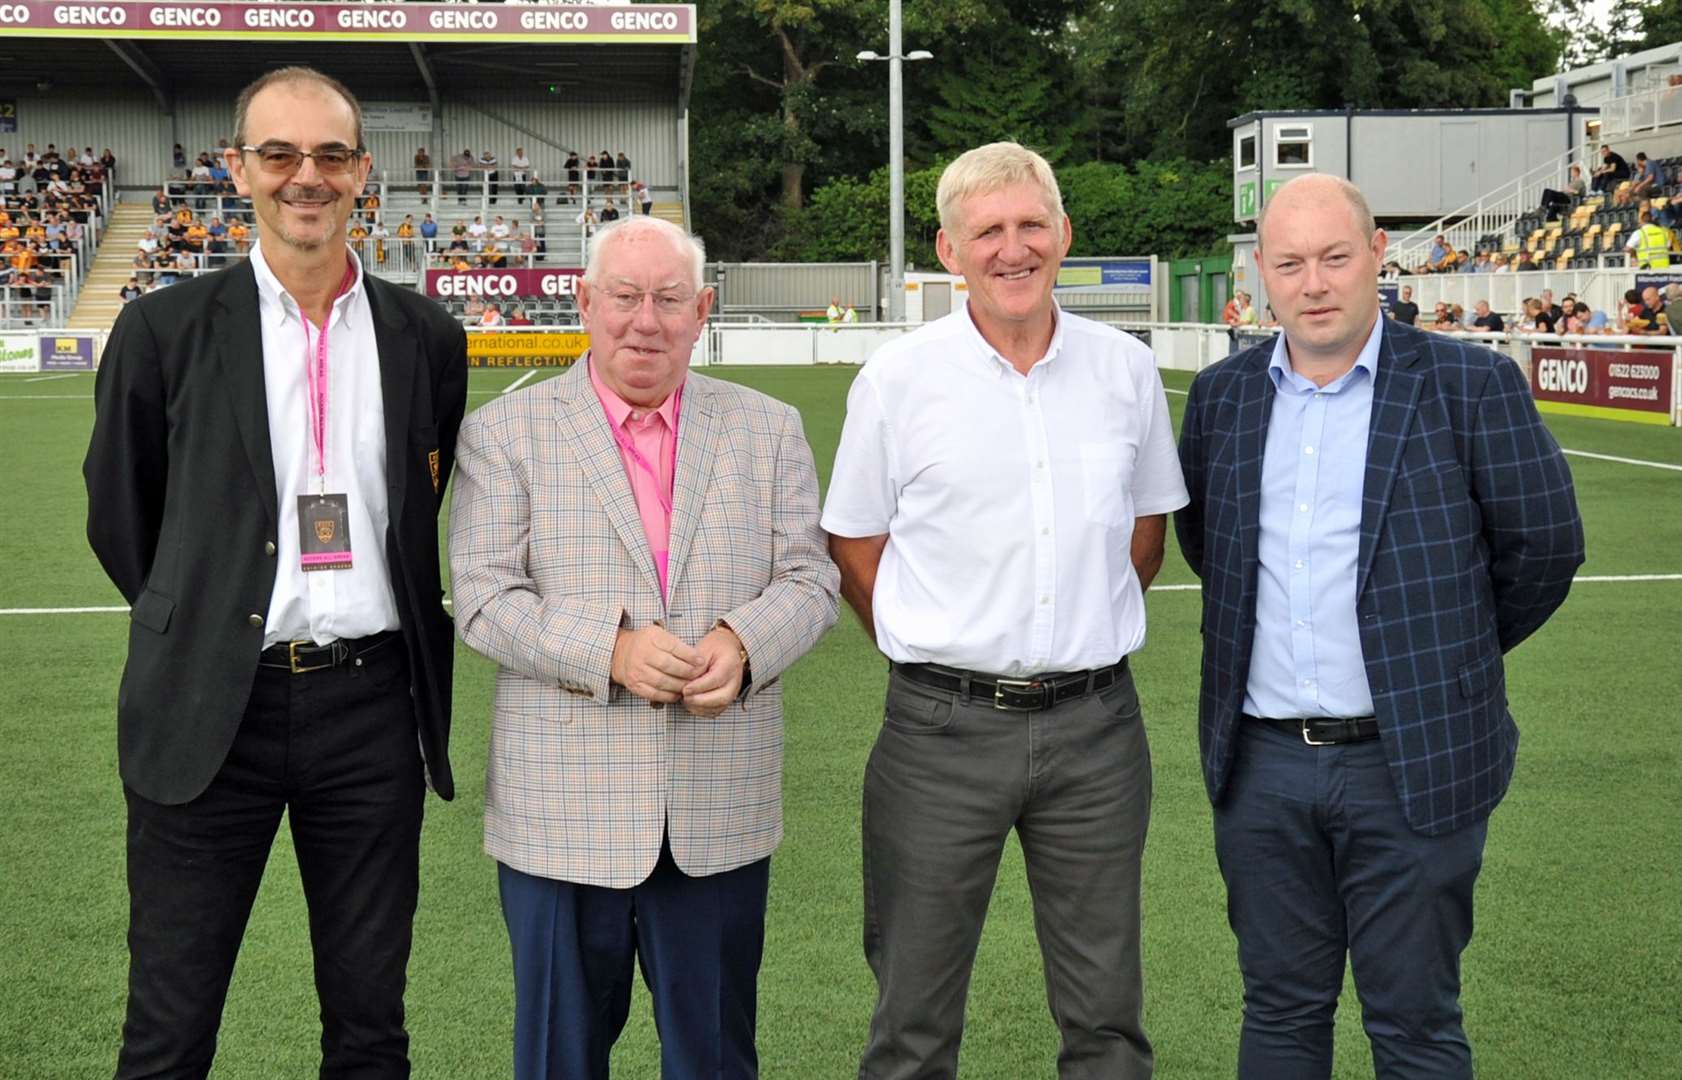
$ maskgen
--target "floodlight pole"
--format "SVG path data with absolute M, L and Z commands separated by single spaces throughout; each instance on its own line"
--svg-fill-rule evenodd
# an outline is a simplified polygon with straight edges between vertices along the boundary
M 902 0 L 889 0 L 889 97 L 890 211 L 890 274 L 889 317 L 891 322 L 899 323 L 905 321 L 904 195 L 902 41 Z
M 886 60 L 889 64 L 890 218 L 889 262 L 890 266 L 889 303 L 889 320 L 895 322 L 904 322 L 904 209 L 903 84 L 902 62 L 932 59 L 930 52 L 919 50 L 906 55 L 902 51 L 902 0 L 889 0 L 889 54 L 881 57 L 872 51 L 861 51 L 856 58 L 862 61 Z

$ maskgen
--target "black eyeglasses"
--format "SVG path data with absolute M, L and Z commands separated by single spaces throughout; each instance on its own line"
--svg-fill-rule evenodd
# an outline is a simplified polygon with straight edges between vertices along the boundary
M 324 175 L 338 175 L 350 171 L 365 152 L 366 148 L 335 145 L 319 147 L 313 151 L 304 151 L 293 145 L 281 143 L 266 143 L 260 146 L 243 145 L 237 148 L 243 152 L 256 154 L 263 170 L 273 174 L 284 175 L 296 172 L 306 157 L 314 161 L 316 171 Z

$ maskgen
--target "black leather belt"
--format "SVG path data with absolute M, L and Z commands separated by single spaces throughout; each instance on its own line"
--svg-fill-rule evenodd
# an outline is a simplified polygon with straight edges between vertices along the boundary
M 262 650 L 258 667 L 283 670 L 298 674 L 331 668 L 357 661 L 402 636 L 400 631 L 385 631 L 357 639 L 340 639 L 320 646 L 308 639 L 278 643 Z
M 928 663 L 892 663 L 892 669 L 906 679 L 923 686 L 952 693 L 966 700 L 989 699 L 995 709 L 1006 711 L 1033 711 L 1047 709 L 1108 688 L 1125 676 L 1128 670 L 1128 660 L 1124 657 L 1116 665 L 1086 671 L 1042 674 L 1027 678 L 1011 678 Z
M 1290 719 L 1260 718 L 1245 714 L 1241 718 L 1246 722 L 1264 724 L 1286 733 L 1299 736 L 1309 745 L 1336 745 L 1369 741 L 1379 737 L 1379 727 L 1374 717 L 1348 718 L 1314 718 Z

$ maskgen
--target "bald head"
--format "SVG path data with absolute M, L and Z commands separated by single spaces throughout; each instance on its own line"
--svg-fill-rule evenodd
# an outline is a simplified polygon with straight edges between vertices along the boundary
M 1362 237 L 1371 237 L 1377 228 L 1370 208 L 1359 188 L 1345 179 L 1327 174 L 1305 174 L 1286 182 L 1267 200 L 1257 219 L 1257 247 L 1265 247 L 1267 242 L 1267 222 L 1275 208 L 1284 205 L 1292 209 L 1304 207 L 1342 207 L 1351 215 L 1354 227 Z

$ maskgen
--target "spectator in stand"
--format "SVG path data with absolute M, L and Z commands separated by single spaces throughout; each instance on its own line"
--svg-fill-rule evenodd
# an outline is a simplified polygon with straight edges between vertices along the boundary
M 424 146 L 417 148 L 413 158 L 413 165 L 417 192 L 422 199 L 430 197 L 432 161 L 427 151 Z
M 135 271 L 135 276 L 145 280 L 150 280 L 153 276 L 155 267 L 152 257 L 143 251 L 138 251 L 131 263 Z
M 11 158 L 7 157 L 0 161 L 0 197 L 9 197 L 16 194 L 18 170 Z
M 1657 286 L 1646 286 L 1641 293 L 1641 320 L 1647 324 L 1647 333 L 1668 333 L 1668 319 L 1666 315 L 1664 298 Z
M 1615 194 L 1614 203 L 1621 206 L 1630 204 L 1662 192 L 1663 186 L 1662 172 L 1656 162 L 1650 161 L 1644 151 L 1636 154 L 1635 170 L 1630 183 Z
M 512 326 L 532 326 L 533 322 L 521 305 L 515 305 L 507 321 L 507 325 Z
M 652 194 L 645 182 L 639 179 L 631 186 L 644 216 L 651 215 L 654 202 Z
M 1606 312 L 1593 310 L 1590 305 L 1581 302 L 1577 305 L 1575 317 L 1581 328 L 1579 332 L 1586 334 L 1598 334 L 1608 332 L 1609 322 Z
M 510 161 L 511 175 L 516 197 L 525 198 L 531 167 L 531 162 L 522 146 L 517 146 L 513 156 Z
M 201 220 L 195 219 L 185 231 L 184 239 L 188 249 L 195 254 L 203 251 L 209 238 L 209 229 Z
M 1654 222 L 1652 213 L 1650 209 L 1639 212 L 1639 227 L 1631 232 L 1625 246 L 1637 268 L 1646 269 L 1667 269 L 1670 264 L 1670 235 L 1668 231 Z
M 1433 320 L 1429 329 L 1440 331 L 1450 330 L 1454 328 L 1453 316 L 1449 306 L 1446 302 L 1438 301 L 1435 306 Z
M 482 151 L 477 163 L 479 168 L 484 172 L 488 186 L 489 203 L 494 206 L 498 202 L 500 183 L 500 175 L 497 155 L 488 148 Z
M 476 321 L 482 317 L 486 309 L 485 303 L 481 297 L 473 296 L 468 299 L 464 307 L 464 314 L 468 319 Z
M 479 262 L 482 267 L 489 268 L 497 268 L 503 265 L 506 255 L 506 251 L 502 242 L 494 239 L 487 239 L 481 249 L 479 256 Z
M 206 207 L 207 201 L 215 192 L 215 185 L 212 178 L 209 154 L 199 156 L 191 172 L 192 189 L 195 194 L 194 208 L 202 212 Z
M 613 155 L 610 151 L 604 150 L 598 155 L 599 177 L 604 186 L 604 190 L 610 190 L 612 185 L 617 179 L 617 172 Z
M 141 287 L 137 276 L 131 276 L 119 292 L 121 302 L 126 305 L 130 301 L 143 295 L 144 291 Z
M 605 202 L 598 219 L 604 224 L 620 219 L 620 214 L 612 200 L 608 198 Z
M 581 169 L 579 157 L 576 151 L 569 151 L 563 166 L 565 173 L 569 194 L 575 195 L 579 193 L 581 178 Z
M 228 224 L 228 237 L 236 253 L 241 256 L 246 255 L 249 249 L 251 234 L 250 228 L 242 219 L 235 219 Z
M 1390 314 L 1392 319 L 1409 326 L 1415 326 L 1420 308 L 1413 301 L 1413 288 L 1405 285 L 1400 288 L 1399 298 L 1390 308 Z
M 586 239 L 593 233 L 598 222 L 596 215 L 587 205 L 575 218 L 575 222 L 581 226 Z
M 1630 168 L 1626 160 L 1615 152 L 1609 144 L 1601 146 L 1601 163 L 1592 173 L 1592 189 L 1596 192 L 1605 192 L 1614 191 L 1619 183 L 1630 178 Z
M 372 241 L 375 263 L 380 266 L 385 266 L 388 256 L 387 242 L 390 238 L 390 233 L 381 218 L 375 218 L 369 229 L 369 236 Z
M 584 172 L 587 188 L 592 190 L 596 188 L 598 181 L 598 159 L 593 152 L 585 161 Z
M 158 252 L 160 245 L 159 239 L 149 232 L 142 235 L 137 244 L 139 251 L 148 256 L 153 256 Z M 0 239 L 4 238 L 5 229 L 0 229 Z
M 1503 273 L 1510 272 L 1512 268 L 1509 261 L 1509 257 L 1505 253 L 1499 252 L 1495 252 L 1491 259 L 1491 273 Z
M 1428 254 L 1427 262 L 1423 272 L 1430 273 L 1440 273 L 1452 268 L 1454 252 L 1451 246 L 1447 243 L 1444 234 L 1438 234 L 1434 239 L 1433 244 Z
M 176 143 L 173 148 L 172 157 L 173 167 L 177 170 L 178 174 L 185 175 L 188 165 L 184 148 L 182 144 Z
M 620 150 L 615 159 L 615 169 L 618 182 L 622 185 L 627 184 L 630 179 L 631 161 L 624 152 Z
M 489 230 L 491 236 L 499 241 L 506 240 L 510 234 L 510 229 L 502 215 L 496 215 L 494 218 Z
M 1492 311 L 1487 300 L 1480 299 L 1475 305 L 1475 317 L 1472 323 L 1473 328 L 1480 331 L 1494 333 L 1505 333 L 1505 326 L 1501 316 Z
M 458 205 L 465 205 L 467 201 L 468 186 L 471 181 L 475 160 L 470 149 L 464 149 L 461 154 L 452 157 L 450 162 L 456 189 Z
M 1531 315 L 1532 330 L 1537 333 L 1548 334 L 1555 334 L 1559 321 L 1559 317 L 1551 303 L 1551 291 L 1545 290 L 1542 297 L 1536 301 L 1536 311 Z
M 520 254 L 520 265 L 526 268 L 532 268 L 535 264 L 537 249 L 537 243 L 535 238 L 530 232 L 517 228 L 512 239 L 513 246 Z
M 530 183 L 527 190 L 531 198 L 531 206 L 540 207 L 544 205 L 548 190 L 536 171 L 532 171 Z
M 111 149 L 107 146 L 104 150 L 99 159 L 101 165 L 107 178 L 114 180 L 117 163 L 117 159 Z
M 1563 313 L 1562 306 L 1555 301 L 1553 289 L 1549 288 L 1544 288 L 1539 295 L 1543 305 L 1548 311 L 1555 322 L 1559 320 Z
M 422 239 L 430 242 L 436 238 L 438 226 L 431 213 L 426 213 L 423 220 L 419 226 L 419 232 Z
M 1258 322 L 1258 316 L 1254 306 L 1252 294 L 1241 290 L 1238 294 L 1240 304 L 1239 321 L 1239 328 L 1254 328 Z
M 1236 328 L 1239 322 L 1240 307 L 1239 294 L 1235 293 L 1226 303 L 1223 307 L 1221 317 L 1222 322 L 1230 328 Z
M 220 216 L 213 218 L 207 230 L 206 251 L 214 255 L 219 255 L 227 251 L 227 239 L 228 229 Z
M 532 234 L 536 243 L 537 255 L 538 260 L 543 261 L 546 257 L 546 227 L 543 209 L 541 205 L 533 206 L 532 223 Z
M 1466 267 L 1466 272 L 1475 273 L 1485 273 L 1492 272 L 1493 268 L 1491 253 L 1487 251 L 1480 251 L 1475 260 Z

